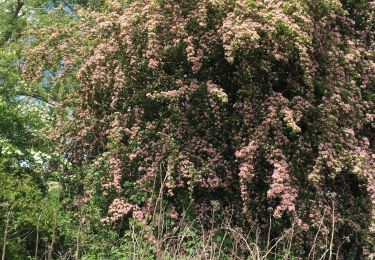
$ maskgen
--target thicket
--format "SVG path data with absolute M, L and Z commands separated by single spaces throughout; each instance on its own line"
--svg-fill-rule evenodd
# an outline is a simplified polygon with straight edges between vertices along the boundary
M 0 3 L 0 190 L 0 227 L 3 259 L 348 259 L 373 259 L 375 255 L 375 218 L 374 87 L 375 64 L 374 57 L 375 2 L 367 0 L 261 0 L 219 0 L 73 1 L 69 2 L 6 0 Z

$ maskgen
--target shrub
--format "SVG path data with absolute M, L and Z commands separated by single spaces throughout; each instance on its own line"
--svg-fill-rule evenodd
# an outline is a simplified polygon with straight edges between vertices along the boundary
M 229 0 L 179 1 L 154 0 L 121 2 L 109 0 L 101 10 L 80 9 L 77 14 L 78 19 L 34 31 L 36 39 L 28 53 L 24 75 L 37 81 L 46 67 L 58 74 L 54 84 L 62 93 L 58 113 L 58 127 L 54 136 L 61 142 L 61 152 L 83 175 L 65 174 L 65 185 L 77 195 L 77 205 L 92 203 L 98 206 L 102 222 L 115 226 L 120 235 L 129 231 L 131 221 L 137 220 L 147 225 L 158 211 L 165 206 L 164 218 L 179 219 L 184 211 L 190 221 L 197 218 L 211 220 L 214 207 L 235 213 L 230 225 L 243 229 L 245 234 L 258 226 L 261 244 L 282 236 L 288 230 L 294 230 L 293 245 L 285 248 L 292 255 L 308 257 L 313 246 L 315 255 L 331 256 L 338 253 L 349 258 L 364 256 L 373 250 L 374 210 L 375 196 L 373 138 L 374 123 L 373 84 L 374 67 L 372 47 L 371 18 L 364 22 L 357 13 L 368 13 L 366 6 L 346 1 L 329 0 L 309 1 L 273 1 Z M 215 228 L 225 219 L 224 215 L 203 224 L 199 234 Z

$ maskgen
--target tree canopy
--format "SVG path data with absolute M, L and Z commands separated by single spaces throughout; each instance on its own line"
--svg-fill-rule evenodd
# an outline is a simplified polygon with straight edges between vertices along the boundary
M 374 80 L 375 71 L 374 50 L 374 2 L 366 0 L 284 0 L 239 0 L 57 1 L 32 1 L 28 3 L 18 0 L 1 2 L 0 47 L 0 172 L 5 188 L 0 194 L 3 205 L 2 230 L 3 256 L 13 257 L 105 259 L 130 258 L 266 259 L 272 257 L 283 259 L 344 259 L 373 258 L 375 225 Z M 32 226 L 29 234 L 16 224 Z M 29 246 L 21 247 L 22 239 L 29 241 Z

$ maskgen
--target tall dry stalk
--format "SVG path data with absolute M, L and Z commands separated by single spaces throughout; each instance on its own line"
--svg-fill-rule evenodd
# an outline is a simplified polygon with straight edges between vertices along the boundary
M 2 260 L 5 260 L 6 251 L 7 239 L 9 230 L 9 226 L 12 213 L 12 206 L 8 208 L 7 214 L 5 228 L 4 232 L 3 241 L 2 256 Z
M 329 250 L 329 260 L 332 260 L 333 252 L 333 245 L 335 230 L 335 220 L 336 222 L 335 213 L 335 201 L 333 197 L 332 202 L 332 221 L 331 236 Z
M 41 213 L 38 217 L 37 225 L 36 230 L 36 241 L 35 252 L 34 256 L 35 260 L 37 260 L 38 256 L 39 242 L 39 235 L 40 223 Z

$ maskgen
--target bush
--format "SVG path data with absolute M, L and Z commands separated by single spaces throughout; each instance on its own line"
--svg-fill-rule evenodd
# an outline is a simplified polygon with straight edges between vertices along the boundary
M 34 81 L 40 79 L 42 71 L 47 68 L 59 74 L 54 83 L 62 94 L 57 112 L 58 127 L 54 136 L 60 141 L 60 151 L 76 169 L 63 175 L 63 185 L 76 196 L 75 206 L 91 205 L 95 210 L 95 215 L 84 214 L 85 219 L 115 228 L 119 237 L 129 236 L 135 220 L 150 228 L 150 233 L 160 239 L 164 225 L 181 219 L 183 212 L 189 228 L 178 229 L 179 236 L 186 235 L 189 239 L 177 239 L 171 250 L 172 255 L 182 247 L 184 256 L 198 252 L 202 258 L 207 247 L 216 252 L 203 257 L 215 259 L 222 250 L 230 257 L 231 246 L 237 245 L 241 256 L 258 258 L 279 248 L 284 257 L 341 257 L 349 259 L 368 256 L 373 252 L 374 208 L 375 196 L 373 138 L 374 123 L 373 84 L 374 67 L 372 47 L 371 19 L 364 21 L 357 14 L 370 12 L 366 6 L 349 1 L 324 0 L 314 1 L 252 1 L 228 0 L 180 1 L 155 0 L 151 1 L 108 1 L 101 9 L 78 9 L 77 18 L 32 32 L 36 40 L 27 52 L 25 75 Z M 141 237 L 141 246 L 157 256 L 162 248 L 168 247 L 168 241 L 159 240 L 155 250 Z M 156 216 L 164 221 L 163 225 L 153 225 Z M 226 221 L 231 230 L 222 229 L 221 224 Z M 256 242 L 249 242 L 248 234 L 252 234 Z M 197 226 L 193 224 L 196 218 L 203 222 Z M 233 212 L 229 221 L 226 212 Z M 55 65 L 63 63 L 63 70 Z M 230 236 L 243 241 L 237 243 Z

